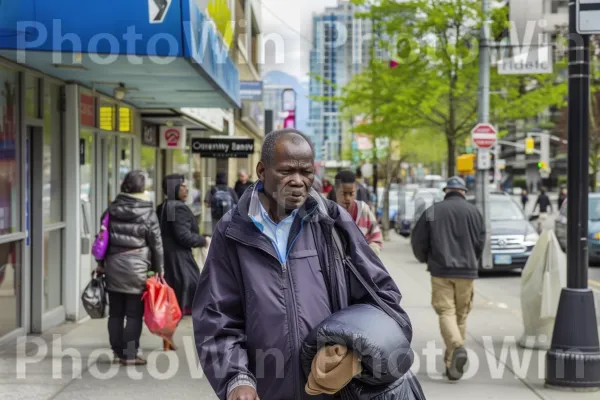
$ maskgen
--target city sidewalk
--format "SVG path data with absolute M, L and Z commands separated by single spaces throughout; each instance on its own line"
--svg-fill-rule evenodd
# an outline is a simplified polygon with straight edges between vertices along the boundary
M 418 360 L 412 368 L 417 374 L 428 399 L 505 399 L 590 400 L 598 398 L 598 393 L 578 393 L 549 390 L 544 387 L 545 361 L 545 352 L 521 349 L 516 344 L 523 332 L 521 316 L 513 310 L 498 307 L 496 302 L 477 289 L 477 281 L 473 310 L 468 319 L 467 328 L 468 337 L 466 345 L 470 359 L 464 379 L 458 382 L 450 382 L 443 378 L 444 366 L 441 352 L 444 347 L 439 330 L 436 315 L 430 304 L 430 277 L 424 264 L 420 264 L 413 258 L 408 240 L 393 236 L 382 256 L 399 287 L 403 295 L 402 304 L 411 318 L 413 325 L 413 348 Z M 427 355 L 435 353 L 430 348 L 436 349 L 438 354 L 435 358 Z
M 92 320 L 79 324 L 66 324 L 41 336 L 29 336 L 26 346 L 13 343 L 0 349 L 0 391 L 3 400 L 27 399 L 32 400 L 110 399 L 125 398 L 132 400 L 154 398 L 171 398 L 204 400 L 216 398 L 198 367 L 190 319 L 185 319 L 179 327 L 176 338 L 179 348 L 177 352 L 164 353 L 161 348 L 162 342 L 145 329 L 141 341 L 144 356 L 150 360 L 148 367 L 123 367 L 111 364 L 105 320 Z M 403 293 L 402 303 L 411 318 L 414 330 L 413 343 L 415 362 L 413 369 L 418 375 L 428 400 L 435 399 L 514 399 L 518 400 L 541 399 L 555 400 L 570 399 L 598 399 L 598 393 L 578 394 L 546 390 L 543 386 L 544 354 L 540 352 L 524 351 L 512 345 L 522 332 L 520 317 L 512 311 L 499 308 L 481 292 L 476 294 L 474 308 L 468 322 L 470 361 L 465 380 L 453 384 L 443 378 L 442 344 L 436 316 L 430 305 L 430 285 L 425 266 L 414 261 L 407 241 L 392 234 L 393 240 L 387 243 L 382 257 Z

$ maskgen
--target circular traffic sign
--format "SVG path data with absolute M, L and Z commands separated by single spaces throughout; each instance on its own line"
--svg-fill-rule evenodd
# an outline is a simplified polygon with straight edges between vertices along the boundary
M 480 149 L 488 149 L 492 147 L 496 144 L 497 138 L 497 132 L 493 125 L 486 123 L 480 123 L 475 126 L 471 132 L 472 136 L 472 141 L 475 146 Z

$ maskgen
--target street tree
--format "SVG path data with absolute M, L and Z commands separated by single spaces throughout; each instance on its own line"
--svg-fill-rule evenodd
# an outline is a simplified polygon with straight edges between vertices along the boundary
M 415 75 L 410 89 L 419 95 L 397 96 L 396 101 L 401 108 L 410 109 L 418 120 L 420 126 L 427 126 L 442 133 L 446 139 L 448 173 L 453 174 L 455 169 L 457 146 L 469 133 L 476 121 L 477 111 L 478 74 L 476 32 L 480 18 L 480 2 L 475 0 L 446 0 L 433 2 L 426 0 L 414 0 L 403 2 L 392 0 L 383 0 L 371 11 L 382 16 L 385 32 L 393 39 L 398 51 L 396 62 L 400 65 L 419 59 L 424 63 L 424 67 Z

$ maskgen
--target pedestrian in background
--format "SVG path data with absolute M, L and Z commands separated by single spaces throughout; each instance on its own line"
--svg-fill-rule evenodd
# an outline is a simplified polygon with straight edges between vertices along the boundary
M 560 210 L 565 201 L 567 197 L 567 188 L 563 186 L 564 187 L 561 187 L 558 198 L 558 205 L 557 210 Z
M 160 220 L 165 260 L 164 277 L 168 285 L 174 289 L 178 302 L 184 316 L 191 315 L 194 294 L 199 280 L 200 271 L 192 252 L 193 248 L 204 248 L 207 244 L 206 238 L 200 235 L 198 223 L 196 218 L 186 203 L 189 194 L 189 190 L 183 175 L 175 174 L 164 177 L 162 187 L 166 200 L 157 209 L 157 214 Z M 165 350 L 175 349 L 174 345 L 165 341 L 164 346 Z
M 532 211 L 533 215 L 539 207 L 538 229 L 538 233 L 541 233 L 544 221 L 546 220 L 549 212 L 553 212 L 553 208 L 549 198 L 546 192 L 545 188 L 542 188 L 537 198 L 536 202 Z
M 524 212 L 525 210 L 529 200 L 528 194 L 527 190 L 523 189 L 521 195 L 521 201 Z
M 143 306 L 142 295 L 145 290 L 148 272 L 152 271 L 161 276 L 163 272 L 163 247 L 159 223 L 151 198 L 145 193 L 146 181 L 143 171 L 131 171 L 125 177 L 121 185 L 121 191 L 105 212 L 109 212 L 109 243 L 105 258 L 98 269 L 98 273 L 105 273 L 110 306 L 109 311 L 108 328 L 110 344 L 115 355 L 115 361 L 125 365 L 145 365 L 147 361 L 138 356 L 139 342 L 143 326 Z
M 477 208 L 465 199 L 467 189 L 464 181 L 458 177 L 452 177 L 447 182 L 444 200 L 433 205 L 421 215 L 412 233 L 411 243 L 415 257 L 421 262 L 426 263 L 431 276 L 432 292 L 432 304 L 439 318 L 441 332 L 446 348 L 444 357 L 447 379 L 455 381 L 462 378 L 467 360 L 467 353 L 465 347 L 467 318 L 472 308 L 474 289 L 474 281 L 478 276 L 478 271 L 486 237 L 484 220 Z
M 383 237 L 377 219 L 366 202 L 357 200 L 357 196 L 359 189 L 359 184 L 356 179 L 356 175 L 351 171 L 347 170 L 342 170 L 335 177 L 335 190 L 331 193 L 335 193 L 335 197 L 338 204 L 342 206 L 348 212 L 359 228 L 365 237 L 370 247 L 379 255 L 383 246 Z
M 354 222 L 340 206 L 326 200 L 312 188 L 315 172 L 313 147 L 306 136 L 292 128 L 269 133 L 265 138 L 256 171 L 259 181 L 243 195 L 238 206 L 220 221 L 216 229 L 196 293 L 193 314 L 195 340 L 202 369 L 220 400 L 241 400 L 267 399 L 272 400 L 291 400 L 336 398 L 329 396 L 310 396 L 304 391 L 307 379 L 301 366 L 301 343 L 319 324 L 332 314 L 332 297 L 347 300 L 349 305 L 367 302 L 365 291 L 357 280 L 347 281 L 343 265 L 334 252 L 333 228 L 348 242 L 347 256 L 365 280 L 372 283 L 373 291 L 397 318 L 406 322 L 401 327 L 409 344 L 413 332 L 408 317 L 399 304 L 401 297 L 399 290 L 380 260 L 370 248 Z M 344 385 L 353 378 L 350 370 L 345 381 L 332 383 Z M 264 357 L 266 350 L 276 357 Z
M 205 201 L 207 207 L 211 208 L 212 228 L 213 234 L 220 219 L 238 203 L 238 197 L 233 189 L 228 186 L 227 181 L 227 173 L 219 172 L 216 177 L 216 183 L 207 194 Z
M 372 206 L 372 197 L 368 188 L 364 180 L 361 168 L 360 167 L 356 169 L 357 194 L 356 199 L 363 202 L 367 203 L 367 205 Z
M 238 173 L 238 180 L 235 185 L 234 190 L 239 200 L 239 198 L 241 198 L 246 189 L 252 185 L 252 182 L 249 181 L 249 175 L 247 171 L 243 169 L 241 169 Z

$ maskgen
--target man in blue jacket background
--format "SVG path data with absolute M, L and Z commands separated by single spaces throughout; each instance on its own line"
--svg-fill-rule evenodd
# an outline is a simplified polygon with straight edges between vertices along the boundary
M 363 277 L 372 283 L 378 294 L 400 319 L 406 322 L 403 327 L 408 342 L 412 337 L 412 329 L 408 317 L 399 304 L 401 296 L 397 286 L 348 213 L 334 203 L 324 199 L 312 189 L 314 177 L 314 151 L 309 139 L 297 130 L 287 129 L 273 132 L 266 136 L 256 170 L 259 181 L 241 197 L 239 204 L 221 220 L 216 229 L 196 293 L 193 312 L 194 333 L 201 366 L 209 381 L 220 399 L 237 400 L 274 399 L 280 400 L 326 399 L 332 396 L 308 396 L 304 390 L 306 381 L 300 361 L 301 346 L 308 333 L 332 313 L 329 288 L 334 287 L 339 296 L 348 299 L 349 304 L 369 302 L 367 293 L 356 281 L 327 283 L 324 273 L 329 267 L 323 260 L 329 260 L 333 226 L 348 240 L 350 258 Z

